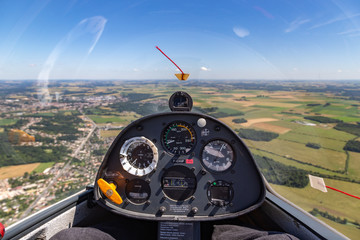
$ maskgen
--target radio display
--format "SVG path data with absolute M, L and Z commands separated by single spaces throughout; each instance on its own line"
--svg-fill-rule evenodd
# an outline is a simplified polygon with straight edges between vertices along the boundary
M 211 192 L 211 197 L 213 200 L 217 200 L 230 201 L 229 187 L 227 186 L 212 186 L 210 190 Z
M 166 188 L 178 188 L 182 189 L 185 188 L 190 189 L 194 189 L 196 186 L 196 179 L 192 178 L 184 178 L 168 177 L 164 177 L 163 180 L 163 187 Z

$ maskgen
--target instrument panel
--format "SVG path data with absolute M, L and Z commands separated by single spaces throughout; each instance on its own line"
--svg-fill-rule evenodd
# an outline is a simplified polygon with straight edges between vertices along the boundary
M 135 121 L 125 128 L 116 138 L 107 153 L 96 177 L 96 182 L 101 179 L 108 183 L 110 191 L 105 191 L 99 188 L 99 184 L 95 184 L 95 198 L 100 205 L 111 211 L 123 215 L 143 219 L 159 220 L 204 221 L 227 218 L 244 214 L 260 206 L 265 196 L 265 187 L 259 171 L 248 149 L 238 136 L 227 126 L 214 118 L 202 114 L 186 112 L 171 112 L 151 115 Z M 114 201 L 108 194 L 117 193 L 123 201 Z

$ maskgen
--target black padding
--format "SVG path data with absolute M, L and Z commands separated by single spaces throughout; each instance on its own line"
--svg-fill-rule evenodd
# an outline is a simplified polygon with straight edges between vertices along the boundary
M 254 240 L 252 239 L 261 240 L 299 240 L 299 239 L 289 234 L 280 232 L 274 232 L 262 231 L 249 228 L 240 226 L 232 225 L 214 225 L 214 231 L 212 236 L 212 240 Z
M 65 229 L 59 232 L 49 239 L 52 240 L 79 240 L 77 239 L 86 240 L 116 240 L 112 236 L 100 230 L 93 228 L 88 227 L 84 228 L 74 227 L 73 228 Z

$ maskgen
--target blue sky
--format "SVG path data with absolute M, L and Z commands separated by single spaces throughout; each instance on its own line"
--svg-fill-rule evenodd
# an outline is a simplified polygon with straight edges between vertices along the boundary
M 154 46 L 158 46 L 166 53 L 186 72 L 190 73 L 190 79 L 277 79 L 281 80 L 304 79 L 324 80 L 351 79 L 360 79 L 360 2 L 356 1 L 281 0 L 275 1 L 264 0 L 222 1 L 76 1 L 45 1 L 12 1 L 0 0 L 0 79 L 170 79 L 177 70 Z

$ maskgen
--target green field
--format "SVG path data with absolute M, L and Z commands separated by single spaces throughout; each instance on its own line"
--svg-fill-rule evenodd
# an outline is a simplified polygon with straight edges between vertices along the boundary
M 299 132 L 289 132 L 280 136 L 279 139 L 294 142 L 305 144 L 309 142 L 314 143 L 320 144 L 322 148 L 325 148 L 336 151 L 343 152 L 343 147 L 345 146 L 346 142 L 347 141 L 343 141 L 327 138 L 325 138 L 321 136 L 317 135 L 300 134 Z
M 138 114 L 132 113 L 121 113 L 123 114 L 115 115 L 86 115 L 89 117 L 96 123 L 98 124 L 115 123 L 128 124 L 132 121 L 135 120 L 140 117 Z
M 0 125 L 11 125 L 16 123 L 17 121 L 18 120 L 8 119 L 0 118 Z
M 288 158 L 293 158 L 302 162 L 308 163 L 320 166 L 329 169 L 336 171 L 340 171 L 344 170 L 346 157 L 346 153 L 326 149 L 322 148 L 318 149 L 315 149 L 307 147 L 303 144 L 299 143 L 286 141 L 278 139 L 276 139 L 269 142 L 259 142 L 254 145 L 258 148 L 270 152 L 284 156 Z
M 36 167 L 36 168 L 32 171 L 37 173 L 41 173 L 46 169 L 52 167 L 55 163 L 56 162 L 48 162 L 44 163 L 40 163 L 40 165 Z
M 294 132 L 294 133 L 320 137 L 321 138 L 329 138 L 335 140 L 346 141 L 351 139 L 355 137 L 354 135 L 344 132 L 333 129 L 328 128 L 324 128 L 309 126 L 303 126 L 303 127 L 295 129 Z
M 350 221 L 355 222 L 355 221 L 360 222 L 360 215 L 355 213 L 360 213 L 360 205 L 357 199 L 350 197 L 332 190 L 328 190 L 328 192 L 324 193 L 309 186 L 303 189 L 297 189 L 289 187 L 276 185 L 272 185 L 273 189 L 282 196 L 288 199 L 306 211 L 310 211 L 315 208 L 325 212 L 326 211 L 340 218 L 345 218 Z M 360 189 L 357 184 L 328 179 L 324 179 L 326 185 L 348 192 L 354 195 L 360 196 Z M 360 234 L 360 230 L 355 228 L 355 226 L 350 223 L 346 225 L 336 223 L 326 219 L 326 223 L 342 232 L 353 239 Z M 324 221 L 324 218 L 320 219 Z
M 107 115 L 100 116 L 96 115 L 88 115 L 94 122 L 98 124 L 107 123 L 124 123 L 127 121 L 123 117 Z

